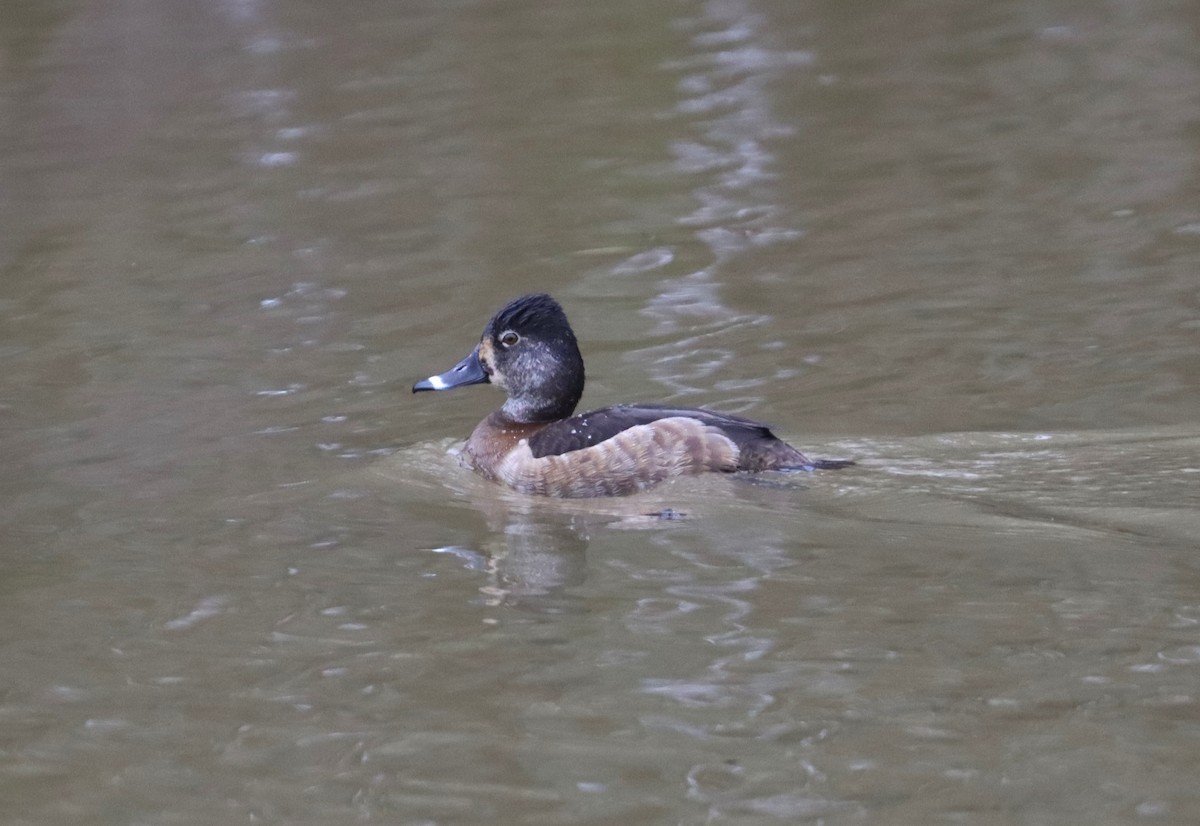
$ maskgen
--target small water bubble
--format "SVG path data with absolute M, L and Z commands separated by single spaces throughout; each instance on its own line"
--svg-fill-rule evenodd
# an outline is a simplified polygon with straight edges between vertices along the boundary
M 1137 815 L 1145 817 L 1161 816 L 1166 814 L 1170 811 L 1170 807 L 1168 803 L 1164 801 L 1145 801 L 1135 806 L 1135 811 Z
M 674 260 L 674 253 L 670 248 L 660 247 L 639 253 L 628 258 L 612 268 L 613 274 L 628 274 L 639 273 L 663 267 Z
M 1172 694 L 1159 697 L 1153 705 L 1164 706 L 1179 706 L 1192 705 L 1196 702 L 1196 698 L 1191 695 L 1185 694 Z
M 948 779 L 966 781 L 976 779 L 979 775 L 979 771 L 975 769 L 947 769 L 942 774 Z
M 87 692 L 81 689 L 72 686 L 60 685 L 55 685 L 50 689 L 50 693 L 58 700 L 73 702 L 81 700 L 87 696 Z
M 186 615 L 166 622 L 163 626 L 168 630 L 181 630 L 189 628 L 204 620 L 217 615 L 223 611 L 228 601 L 226 596 L 211 596 L 200 600 L 194 609 Z
M 298 159 L 298 153 L 292 152 L 269 152 L 261 155 L 258 160 L 259 165 L 268 168 L 274 168 L 288 166 L 294 164 Z
M 1071 39 L 1075 33 L 1072 27 L 1065 25 L 1046 26 L 1040 30 L 1038 34 L 1043 40 L 1058 41 Z
M 282 50 L 284 44 L 279 38 L 271 36 L 263 36 L 254 39 L 249 45 L 249 52 L 256 54 L 273 54 Z
M 753 28 L 743 23 L 732 25 L 724 30 L 699 34 L 694 37 L 695 45 L 706 46 L 713 46 L 741 42 L 750 38 L 753 34 Z
M 267 113 L 279 110 L 283 104 L 293 97 L 295 93 L 282 89 L 260 89 L 246 92 L 237 96 L 236 101 L 240 109 L 249 112 Z
M 919 724 L 907 727 L 905 730 L 906 733 L 918 739 L 932 741 L 947 741 L 957 739 L 955 733 L 949 729 L 936 726 Z
M 89 731 L 108 732 L 124 728 L 128 725 L 127 721 L 119 719 L 88 719 L 83 726 Z
M 1195 664 L 1200 663 L 1200 646 L 1180 646 L 1159 652 L 1158 658 L 1166 662 L 1174 664 Z

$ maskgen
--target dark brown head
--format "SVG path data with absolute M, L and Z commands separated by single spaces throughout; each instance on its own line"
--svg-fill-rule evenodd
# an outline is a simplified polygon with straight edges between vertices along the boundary
M 509 396 L 502 409 L 511 420 L 518 422 L 545 422 L 569 417 L 581 398 L 584 386 L 584 365 L 575 336 L 560 305 L 547 294 L 531 294 L 517 298 L 504 307 L 489 321 L 475 350 L 450 371 L 416 383 L 412 391 L 441 390 L 488 381 L 504 390 Z

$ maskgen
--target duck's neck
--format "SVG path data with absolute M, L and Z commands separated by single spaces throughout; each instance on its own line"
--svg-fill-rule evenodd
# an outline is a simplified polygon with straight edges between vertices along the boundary
M 546 423 L 570 417 L 578 402 L 578 398 L 548 399 L 531 396 L 509 397 L 499 411 L 508 421 L 521 424 Z

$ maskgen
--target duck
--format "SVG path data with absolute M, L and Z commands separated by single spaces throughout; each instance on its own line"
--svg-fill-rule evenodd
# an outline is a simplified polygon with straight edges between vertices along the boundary
M 522 295 L 506 304 L 489 320 L 475 349 L 448 371 L 416 382 L 412 393 L 448 390 L 487 382 L 506 392 L 506 402 L 477 425 L 459 456 L 462 462 L 480 475 L 523 494 L 569 498 L 616 496 L 637 493 L 674 478 L 693 474 L 835 469 L 854 464 L 847 460 L 813 460 L 774 434 L 766 423 L 704 408 L 648 403 L 618 404 L 575 415 L 585 384 L 584 363 L 575 334 L 561 305 L 547 293 Z

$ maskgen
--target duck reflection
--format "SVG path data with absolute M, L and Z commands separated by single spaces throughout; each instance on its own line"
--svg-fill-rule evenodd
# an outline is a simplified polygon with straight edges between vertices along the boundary
M 686 519 L 686 513 L 660 496 L 642 496 L 619 500 L 570 502 L 534 499 L 481 484 L 467 492 L 473 509 L 484 516 L 487 532 L 478 549 L 455 544 L 432 549 L 437 553 L 452 554 L 468 567 L 485 573 L 488 581 L 479 588 L 488 604 L 516 606 L 536 610 L 562 612 L 579 609 L 579 603 L 569 590 L 584 583 L 588 573 L 586 553 L 593 535 L 602 530 L 660 530 Z
M 563 612 L 582 609 L 578 589 L 588 578 L 587 552 L 593 538 L 609 532 L 636 532 L 644 536 L 692 526 L 741 506 L 756 508 L 793 507 L 797 493 L 808 485 L 809 474 L 703 475 L 677 478 L 654 489 L 630 496 L 593 499 L 560 499 L 528 496 L 496 485 L 462 468 L 458 462 L 462 444 L 451 439 L 415 445 L 384 459 L 371 468 L 371 475 L 387 482 L 389 489 L 406 491 L 407 508 L 411 510 L 410 531 L 455 538 L 449 542 L 420 543 L 430 551 L 455 557 L 465 567 L 486 575 L 479 591 L 488 604 L 518 606 L 532 610 Z

